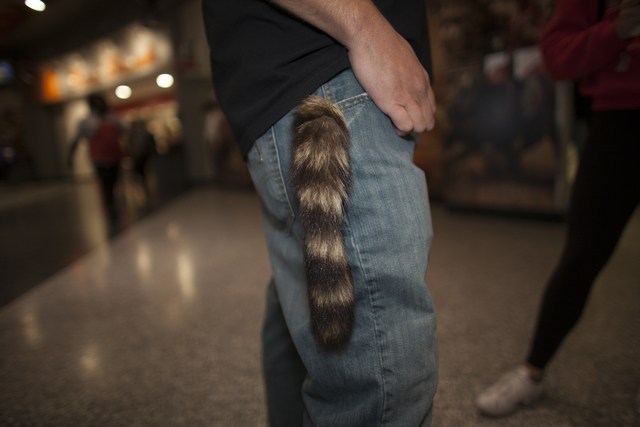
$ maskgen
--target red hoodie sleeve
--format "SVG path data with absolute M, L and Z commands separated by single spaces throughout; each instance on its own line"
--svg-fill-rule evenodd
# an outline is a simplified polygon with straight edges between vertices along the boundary
M 620 52 L 625 49 L 629 42 L 620 39 L 617 35 L 615 27 L 618 11 L 611 12 L 605 11 L 602 20 L 598 21 L 598 0 L 559 0 L 551 20 L 547 26 L 539 46 L 543 56 L 546 69 L 551 76 L 558 80 L 576 80 L 597 71 L 618 60 Z

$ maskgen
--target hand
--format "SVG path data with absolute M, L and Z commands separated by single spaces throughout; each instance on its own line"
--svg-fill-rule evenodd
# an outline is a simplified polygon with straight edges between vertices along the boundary
M 399 135 L 403 136 L 411 132 L 420 132 L 434 128 L 436 106 L 434 94 L 430 84 L 429 76 L 420 63 L 409 43 L 400 36 L 378 10 L 371 0 L 270 0 L 328 34 L 347 48 L 351 66 L 358 81 L 371 97 L 380 110 L 390 117 Z
M 361 38 L 357 44 L 349 47 L 349 57 L 355 76 L 381 111 L 390 117 L 398 134 L 403 136 L 413 132 L 420 132 L 433 129 L 435 122 L 436 103 L 428 74 L 422 66 L 409 43 L 388 24 L 380 28 L 372 28 L 369 36 Z
M 640 35 L 640 0 L 628 0 L 623 2 L 616 25 L 616 31 L 619 37 L 624 40 L 630 38 Z

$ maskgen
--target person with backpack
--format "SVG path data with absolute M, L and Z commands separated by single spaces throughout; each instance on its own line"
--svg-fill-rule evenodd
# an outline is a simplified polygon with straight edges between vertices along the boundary
M 580 93 L 592 99 L 592 117 L 589 132 L 571 195 L 565 245 L 561 258 L 547 285 L 538 316 L 538 321 L 529 353 L 524 364 L 505 374 L 500 380 L 477 397 L 476 405 L 482 413 L 493 416 L 507 415 L 523 405 L 532 403 L 542 394 L 544 369 L 581 315 L 593 283 L 613 252 L 628 220 L 640 202 L 640 135 L 638 125 L 640 117 L 640 0 L 560 0 L 540 44 L 546 68 L 551 76 L 559 80 L 581 80 Z
M 117 218 L 117 210 L 115 205 L 114 188 L 118 180 L 120 163 L 124 156 L 121 140 L 124 130 L 117 116 L 109 111 L 106 101 L 101 95 L 93 94 L 87 98 L 90 109 L 90 115 L 79 123 L 77 134 L 71 145 L 68 160 L 69 169 L 72 167 L 74 153 L 81 140 L 89 140 L 89 155 L 100 181 L 104 205 L 109 219 L 113 221 Z

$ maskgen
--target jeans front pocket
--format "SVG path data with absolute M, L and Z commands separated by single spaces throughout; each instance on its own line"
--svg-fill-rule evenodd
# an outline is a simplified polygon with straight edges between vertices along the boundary
M 294 219 L 293 209 L 288 196 L 285 178 L 283 170 L 288 154 L 280 151 L 276 143 L 275 132 L 273 127 L 256 140 L 247 157 L 249 171 L 261 201 L 261 205 L 266 217 L 276 228 L 289 233 Z

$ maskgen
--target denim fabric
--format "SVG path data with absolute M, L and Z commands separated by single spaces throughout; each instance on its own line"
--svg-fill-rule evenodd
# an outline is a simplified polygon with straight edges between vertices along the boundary
M 398 137 L 389 118 L 378 109 L 349 70 L 342 73 L 318 89 L 315 94 L 331 99 L 342 108 L 352 136 L 351 154 L 353 169 L 353 179 L 345 221 L 345 242 L 354 279 L 356 305 L 354 329 L 349 344 L 338 352 L 325 352 L 317 345 L 311 333 L 305 276 L 302 259 L 302 233 L 298 216 L 298 206 L 288 185 L 292 112 L 288 114 L 257 140 L 248 155 L 249 169 L 262 203 L 264 224 L 273 276 L 268 292 L 263 337 L 263 365 L 271 426 L 430 426 L 438 369 L 435 313 L 431 297 L 424 281 L 432 235 L 431 221 L 424 173 L 412 163 L 415 140 Z

